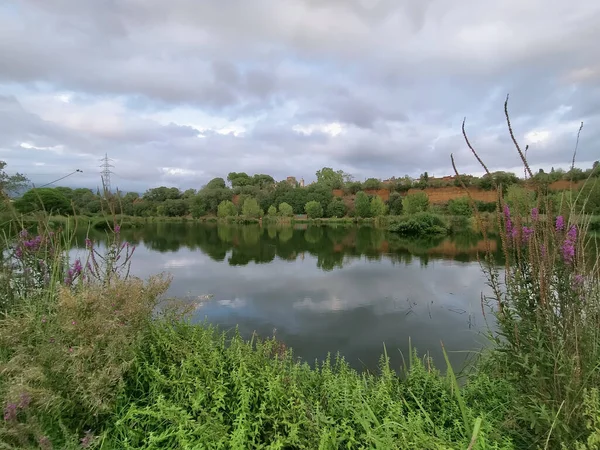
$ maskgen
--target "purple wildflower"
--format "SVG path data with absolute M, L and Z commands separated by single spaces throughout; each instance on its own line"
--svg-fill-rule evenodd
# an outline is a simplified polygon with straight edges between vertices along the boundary
M 28 236 L 28 231 L 25 229 L 23 229 L 19 234 L 20 237 L 24 239 L 25 238 Z
M 569 239 L 571 241 L 576 241 L 577 235 L 577 227 L 574 225 L 572 225 L 567 233 L 567 239 Z
M 121 229 L 120 225 L 116 224 L 114 228 L 114 230 L 115 234 L 119 234 Z
M 91 249 L 93 247 L 93 243 L 91 239 L 87 238 L 85 240 L 85 245 L 86 249 Z
M 16 419 L 17 415 L 17 404 L 15 403 L 9 403 L 5 406 L 4 413 L 4 420 L 7 421 L 12 421 Z
M 572 263 L 575 256 L 575 246 L 577 235 L 577 229 L 575 225 L 573 225 L 570 227 L 562 247 L 563 258 L 566 263 Z
M 556 231 L 562 231 L 564 228 L 564 217 L 562 216 L 557 216 L 555 225 Z
M 524 242 L 528 242 L 534 232 L 534 229 L 530 227 L 524 226 L 523 225 L 522 233 Z
M 583 285 L 584 281 L 584 279 L 583 275 L 579 274 L 578 274 L 573 277 L 573 285 L 577 287 Z
M 28 408 L 31 402 L 31 397 L 29 393 L 25 392 L 23 393 L 22 393 L 20 397 L 20 401 L 18 406 L 20 409 L 24 409 Z
M 23 252 L 21 246 L 17 247 L 15 251 L 15 255 L 18 259 L 22 259 L 23 255 Z
M 539 209 L 536 207 L 534 207 L 531 211 L 531 216 L 534 221 L 537 221 L 539 217 Z

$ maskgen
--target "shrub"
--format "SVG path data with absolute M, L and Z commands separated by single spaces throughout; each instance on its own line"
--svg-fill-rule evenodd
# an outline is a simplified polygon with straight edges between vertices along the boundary
M 370 215 L 373 217 L 377 217 L 385 215 L 387 211 L 387 207 L 383 201 L 379 196 L 376 196 L 371 199 L 370 206 Z
M 243 215 L 248 218 L 258 218 L 262 216 L 263 212 L 257 202 L 255 198 L 246 198 L 243 204 L 242 211 Z
M 316 201 L 313 200 L 306 203 L 305 207 L 305 211 L 309 218 L 321 218 L 323 215 L 323 209 L 320 203 Z
M 427 211 L 429 206 L 429 199 L 426 193 L 421 191 L 415 193 L 407 194 L 402 201 L 403 208 L 404 214 L 413 214 Z
M 339 198 L 334 198 L 329 204 L 327 210 L 327 215 L 330 217 L 344 217 L 346 213 L 347 208 L 344 202 Z
M 68 215 L 72 213 L 73 211 L 69 201 L 59 190 L 51 188 L 36 188 L 28 191 L 20 198 L 16 200 L 14 204 L 16 209 L 23 214 L 38 211 L 45 211 L 49 214 Z
M 221 218 L 232 217 L 237 215 L 237 209 L 235 205 L 229 200 L 223 200 L 219 205 L 217 211 L 217 216 Z
M 392 215 L 401 215 L 402 213 L 402 195 L 396 192 L 392 192 L 390 195 L 388 202 L 389 214 Z
M 439 216 L 429 213 L 417 213 L 410 217 L 390 225 L 389 230 L 390 231 L 406 236 L 421 236 L 447 234 L 449 230 L 445 221 Z
M 281 202 L 279 206 L 279 212 L 281 216 L 285 217 L 289 217 L 293 216 L 293 211 L 292 206 L 285 202 Z
M 277 208 L 275 206 L 271 205 L 268 209 L 268 210 L 267 214 L 272 217 L 277 215 Z
M 356 194 L 354 203 L 354 207 L 355 215 L 358 217 L 366 218 L 371 216 L 371 211 L 369 198 L 365 192 L 361 191 Z
M 376 190 L 380 189 L 382 185 L 381 181 L 375 178 L 368 178 L 362 185 L 363 189 L 368 190 Z
M 451 199 L 448 203 L 448 212 L 453 215 L 462 216 L 469 216 L 472 214 L 472 210 L 469 201 L 468 197 L 459 197 L 461 198 Z

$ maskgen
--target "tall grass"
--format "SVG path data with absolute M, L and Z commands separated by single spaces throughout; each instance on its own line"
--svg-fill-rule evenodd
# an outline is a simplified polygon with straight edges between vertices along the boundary
M 586 200 L 566 198 L 558 208 L 549 201 L 542 205 L 543 193 L 538 189 L 538 204 L 525 214 L 512 211 L 500 195 L 501 186 L 496 186 L 499 193 L 497 217 L 506 265 L 501 270 L 487 260 L 483 266 L 494 295 L 485 300 L 494 307 L 499 331 L 494 335 L 495 349 L 480 365 L 480 369 L 499 379 L 508 380 L 516 390 L 518 398 L 511 413 L 512 419 L 505 428 L 522 448 L 572 448 L 579 441 L 584 442 L 590 434 L 589 419 L 591 405 L 587 389 L 600 385 L 600 268 L 597 249 L 587 235 L 589 220 L 578 206 Z M 508 113 L 507 99 L 505 110 L 509 131 L 527 173 L 531 174 L 526 158 L 514 136 Z M 487 168 L 471 145 L 465 133 L 465 141 L 487 172 Z M 546 213 L 543 218 L 539 213 L 541 205 Z M 600 415 L 600 409 L 590 414 Z M 598 433 L 597 427 L 592 433 Z

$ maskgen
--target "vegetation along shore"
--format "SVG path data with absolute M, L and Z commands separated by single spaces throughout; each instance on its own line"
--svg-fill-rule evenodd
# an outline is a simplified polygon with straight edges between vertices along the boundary
M 0 423 L 0 448 L 13 449 L 179 449 L 183 448 L 358 449 L 594 449 L 600 447 L 600 267 L 596 240 L 588 238 L 597 227 L 600 202 L 597 164 L 587 171 L 528 173 L 526 181 L 505 173 L 489 173 L 480 179 L 457 174 L 449 180 L 432 180 L 425 173 L 419 180 L 351 181 L 342 173 L 326 168 L 317 172 L 317 182 L 304 188 L 287 180 L 276 184 L 270 176 L 229 173 L 228 183 L 218 177 L 197 192 L 163 187 L 142 194 L 98 193 L 85 189 L 49 188 L 30 189 L 18 198 L 12 196 L 27 180 L 22 176 L 9 176 L 1 165 L 3 236 L 0 268 L 0 400 L 4 415 Z M 472 228 L 488 242 L 498 237 L 505 266 L 499 267 L 483 256 L 480 263 L 493 293 L 481 300 L 493 309 L 496 328 L 489 336 L 493 344 L 463 369 L 442 363 L 439 370 L 415 348 L 405 355 L 403 366 L 391 366 L 387 347 L 383 346 L 378 372 L 358 372 L 340 354 L 311 365 L 297 360 L 293 350 L 274 337 L 253 335 L 248 341 L 235 331 L 226 333 L 206 323 L 192 324 L 186 303 L 164 297 L 171 277 L 161 274 L 144 281 L 130 275 L 136 246 L 124 238 L 123 227 L 164 218 L 176 220 L 287 222 L 326 219 L 323 223 L 367 220 L 405 237 L 451 233 L 462 226 Z M 104 228 L 109 244 L 100 246 L 92 233 L 87 234 L 85 256 L 70 258 L 74 232 L 82 226 Z M 461 194 L 441 202 L 433 190 L 446 188 Z M 552 182 L 566 182 L 566 190 L 551 190 Z

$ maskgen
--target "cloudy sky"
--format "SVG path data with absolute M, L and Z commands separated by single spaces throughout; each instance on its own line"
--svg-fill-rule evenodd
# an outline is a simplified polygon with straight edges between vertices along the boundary
M 0 160 L 7 161 L 9 170 L 24 172 L 39 186 L 81 168 L 82 172 L 65 179 L 64 185 L 94 187 L 98 185 L 100 160 L 107 152 L 114 165 L 113 186 L 138 191 L 157 185 L 199 188 L 210 179 L 234 171 L 271 174 L 278 179 L 291 175 L 311 181 L 316 170 L 324 166 L 345 170 L 358 178 L 418 175 L 425 170 L 436 176 L 451 174 L 450 152 L 464 172 L 480 172 L 459 134 L 465 115 L 471 140 L 492 169 L 510 169 L 519 166 L 503 117 L 503 101 L 508 92 L 515 134 L 523 144 L 530 143 L 529 156 L 534 167 L 567 167 L 581 120 L 584 124 L 577 159 L 584 168 L 600 157 L 600 7 L 598 0 L 455 0 L 94 0 L 4 0 L 0 2 Z

